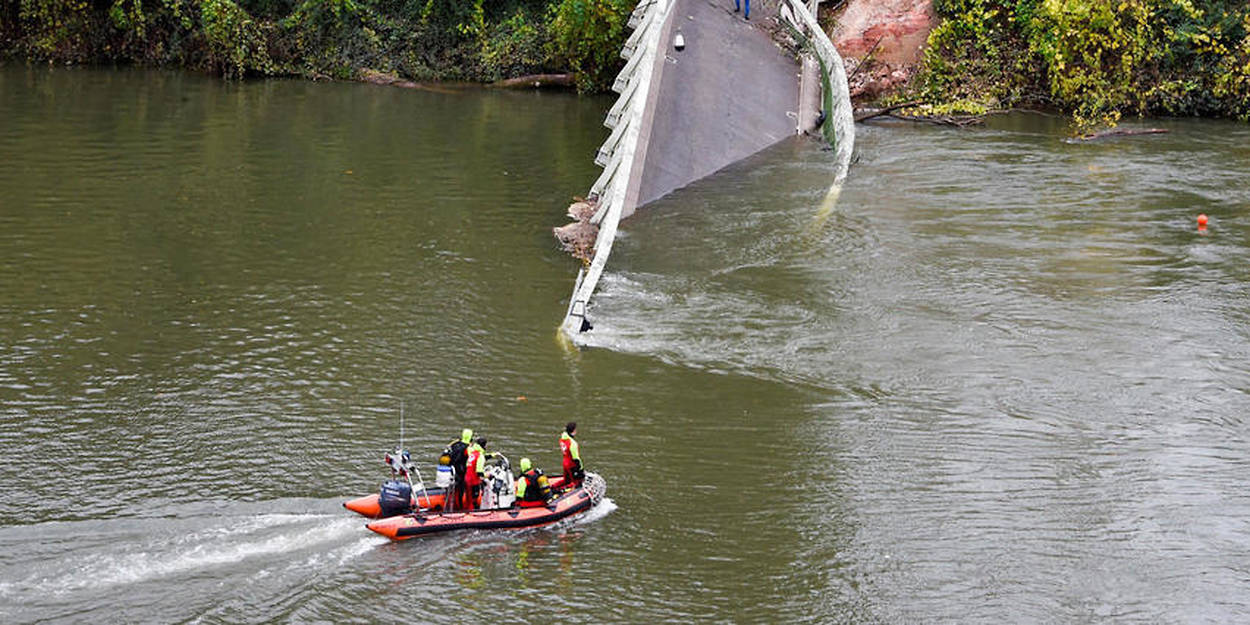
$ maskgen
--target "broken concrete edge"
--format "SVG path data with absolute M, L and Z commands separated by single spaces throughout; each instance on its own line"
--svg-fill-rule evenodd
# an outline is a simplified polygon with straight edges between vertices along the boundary
M 645 55 L 635 63 L 628 64 L 618 77 L 618 83 L 624 77 L 625 84 L 616 90 L 626 99 L 626 109 L 617 123 L 628 125 L 620 144 L 612 153 L 602 175 L 592 187 L 589 195 L 602 204 L 592 221 L 597 221 L 600 229 L 593 245 L 593 257 L 579 271 L 564 319 L 560 324 L 559 335 L 574 345 L 579 344 L 578 336 L 591 328 L 587 316 L 587 306 L 607 263 L 626 199 L 631 171 L 636 161 L 640 127 L 646 110 L 642 104 L 652 101 L 651 87 L 660 35 L 671 16 L 673 0 L 641 0 L 638 7 L 644 12 L 636 28 L 646 31 L 640 37 L 638 48 L 632 53 Z

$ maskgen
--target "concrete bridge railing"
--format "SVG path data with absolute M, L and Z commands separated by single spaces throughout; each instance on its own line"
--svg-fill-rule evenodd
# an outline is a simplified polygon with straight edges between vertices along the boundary
M 586 308 L 601 276 L 610 253 L 625 201 L 628 183 L 637 160 L 636 155 L 642 122 L 651 90 L 654 61 L 661 47 L 659 41 L 664 24 L 673 5 L 672 0 L 642 0 L 631 16 L 628 24 L 635 29 L 621 53 L 629 60 L 614 81 L 613 90 L 621 94 L 604 121 L 613 131 L 596 155 L 596 162 L 605 169 L 591 187 L 589 197 L 597 201 L 598 209 L 591 221 L 600 226 L 591 262 L 580 269 L 565 317 L 559 330 L 567 337 L 574 338 L 590 327 L 586 317 Z
M 764 33 L 715 11 L 710 4 L 685 0 L 641 0 L 627 22 L 633 30 L 620 53 L 627 62 L 612 85 L 619 96 L 603 122 L 612 131 L 594 156 L 603 171 L 591 187 L 588 196 L 597 203 L 591 222 L 599 228 L 590 262 L 580 269 L 559 333 L 577 344 L 582 333 L 590 328 L 586 310 L 610 255 L 620 219 L 648 198 L 639 196 L 645 167 L 653 160 L 660 163 L 671 145 L 651 137 L 657 106 L 666 113 L 663 127 L 673 130 L 672 115 L 681 117 L 704 111 L 669 98 L 661 100 L 661 88 L 673 82 L 687 87 L 691 80 L 715 74 L 717 68 L 707 65 L 727 48 L 746 46 L 737 53 L 779 55 L 778 49 Z M 845 70 L 840 56 L 813 16 L 820 0 L 810 0 L 810 8 L 801 0 L 783 0 L 776 16 L 794 30 L 820 65 L 821 107 L 826 114 L 824 136 L 836 149 L 839 164 L 830 196 L 834 201 L 849 164 L 855 136 Z M 702 173 L 670 174 L 663 184 L 653 182 L 648 194 L 663 193 L 777 141 L 788 132 L 802 132 L 804 115 L 802 87 L 790 82 L 795 87 L 794 101 L 770 101 L 771 131 L 740 138 L 741 126 L 757 123 L 759 119 L 744 120 L 739 124 L 739 135 L 714 137 L 737 156 L 712 164 Z M 794 59 L 776 61 L 757 78 L 771 81 L 769 87 L 756 90 L 786 99 L 784 81 L 794 81 Z M 687 51 L 681 60 L 667 52 L 669 41 L 682 33 L 682 26 L 672 24 L 674 7 L 680 5 L 687 39 L 701 42 L 699 49 Z M 713 106 L 735 95 L 718 91 L 738 78 L 725 71 L 703 86 L 713 88 Z M 740 102 L 729 102 L 742 111 L 758 109 Z M 750 145 L 732 145 L 737 140 L 751 141 Z M 670 136 L 660 130 L 659 139 Z M 779 119 L 791 120 L 779 126 Z M 673 77 L 663 79 L 667 70 Z M 704 30 L 691 30 L 701 24 Z M 703 119 L 702 128 L 711 125 Z
M 821 94 L 822 109 L 827 116 L 822 131 L 825 138 L 835 149 L 837 162 L 834 185 L 840 188 L 847 174 L 852 156 L 855 133 L 853 107 L 850 99 L 848 79 L 843 60 L 830 39 L 820 26 L 815 17 L 819 8 L 820 0 L 809 0 L 806 4 L 801 0 L 785 0 L 778 16 L 807 41 L 820 66 Z

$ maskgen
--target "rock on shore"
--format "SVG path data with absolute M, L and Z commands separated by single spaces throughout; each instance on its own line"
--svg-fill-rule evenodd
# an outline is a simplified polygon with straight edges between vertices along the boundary
M 850 85 L 852 98 L 871 99 L 906 83 L 914 73 L 929 34 L 936 25 L 938 19 L 930 0 L 849 0 L 843 8 L 834 14 L 836 24 L 831 37 L 838 50 L 847 60 L 849 74 L 854 74 Z M 855 69 L 870 55 L 869 65 L 858 71 Z

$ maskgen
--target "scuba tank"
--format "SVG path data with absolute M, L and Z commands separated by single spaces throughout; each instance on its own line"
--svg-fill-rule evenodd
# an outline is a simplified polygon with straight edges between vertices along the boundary
M 436 469 L 436 473 L 435 486 L 441 488 L 450 488 L 453 481 L 452 467 L 450 465 L 450 455 L 445 452 L 439 457 Z

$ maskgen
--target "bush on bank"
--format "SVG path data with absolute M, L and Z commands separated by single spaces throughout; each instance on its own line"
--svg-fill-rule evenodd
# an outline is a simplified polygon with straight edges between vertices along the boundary
M 209 70 L 231 77 L 289 74 L 348 78 L 367 68 L 418 80 L 456 80 L 489 81 L 532 73 L 573 71 L 581 90 L 604 90 L 620 66 L 619 51 L 626 35 L 625 26 L 633 0 L 286 0 L 0 0 L 0 53 L 37 60 L 71 63 L 134 63 L 146 65 L 172 65 Z
M 942 22 L 930 35 L 915 87 L 927 100 L 992 108 L 1045 104 L 1071 112 L 1081 126 L 1115 122 L 1124 114 L 1211 116 L 1250 120 L 1250 4 L 1243 0 L 934 0 Z

